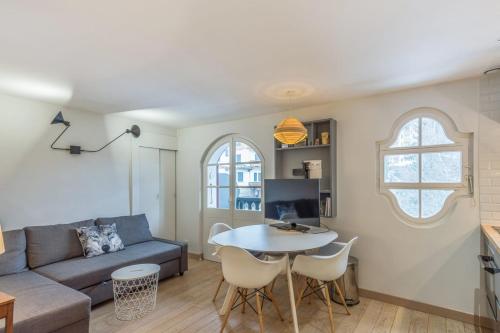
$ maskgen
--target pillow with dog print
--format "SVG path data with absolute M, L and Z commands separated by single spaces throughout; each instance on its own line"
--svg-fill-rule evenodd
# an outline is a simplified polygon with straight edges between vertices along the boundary
M 124 245 L 117 232 L 115 223 L 110 225 L 105 225 L 95 226 L 76 228 L 77 234 L 83 249 L 84 256 L 88 258 L 104 254 L 118 251 L 124 249 Z

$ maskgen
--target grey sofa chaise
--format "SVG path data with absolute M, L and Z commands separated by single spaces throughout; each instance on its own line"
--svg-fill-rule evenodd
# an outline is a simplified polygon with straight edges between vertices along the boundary
M 154 263 L 160 265 L 160 280 L 187 271 L 187 245 L 182 242 L 153 238 L 145 215 L 137 215 L 111 218 L 102 218 L 66 224 L 27 227 L 23 229 L 4 232 L 6 253 L 0 256 L 0 291 L 16 297 L 14 312 L 14 332 L 19 333 L 29 333 L 64 332 L 79 333 L 88 332 L 91 306 L 113 298 L 111 273 L 118 268 L 139 263 Z M 75 231 L 76 227 L 116 223 L 118 232 L 125 245 L 125 250 L 90 258 L 83 257 L 83 251 Z M 0 326 L 0 333 L 4 333 L 4 328 Z

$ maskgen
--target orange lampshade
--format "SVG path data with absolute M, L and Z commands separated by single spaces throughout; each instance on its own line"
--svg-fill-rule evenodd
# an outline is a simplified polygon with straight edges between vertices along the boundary
M 3 236 L 1 225 L 0 226 L 0 255 L 4 253 L 5 252 L 5 248 Z
M 275 129 L 274 134 L 275 139 L 282 143 L 287 144 L 296 144 L 302 141 L 307 138 L 307 130 L 304 126 L 298 119 L 290 117 L 285 119 L 279 123 Z

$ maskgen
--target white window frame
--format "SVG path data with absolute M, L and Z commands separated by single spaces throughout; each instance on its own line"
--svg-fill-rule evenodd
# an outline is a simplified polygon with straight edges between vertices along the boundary
M 452 119 L 445 113 L 437 109 L 427 107 L 414 109 L 404 114 L 397 119 L 394 124 L 391 131 L 391 136 L 385 140 L 377 142 L 378 174 L 378 184 L 379 192 L 388 199 L 395 214 L 401 221 L 411 226 L 420 227 L 431 227 L 442 223 L 445 216 L 460 197 L 472 197 L 473 193 L 473 185 L 472 181 L 473 169 L 473 143 L 472 145 L 473 134 L 460 132 Z M 390 190 L 392 189 L 414 189 L 418 190 L 427 189 L 440 189 L 453 190 L 452 194 L 448 196 L 441 210 L 436 214 L 428 218 L 416 218 L 409 215 L 401 209 L 395 195 Z M 422 162 L 421 153 L 443 152 L 458 151 L 462 153 L 462 178 L 460 183 L 421 183 L 422 171 L 421 164 Z M 455 143 L 449 144 L 426 146 L 421 146 L 422 136 L 420 132 L 419 137 L 419 146 L 390 148 L 397 139 L 400 131 L 404 125 L 417 118 L 430 118 L 439 122 L 443 128 L 447 137 Z M 384 178 L 384 157 L 387 155 L 397 155 L 400 154 L 419 154 L 419 183 L 385 183 Z M 419 201 L 420 217 L 422 208 L 421 195 L 422 191 L 418 191 L 420 196 Z M 421 132 L 421 123 L 419 127 Z
M 250 186 L 238 185 L 237 176 L 237 165 L 261 164 L 261 173 L 263 173 L 265 168 L 265 161 L 263 155 L 257 145 L 245 137 L 235 134 L 230 134 L 225 136 L 224 136 L 211 145 L 210 149 L 207 151 L 205 160 L 202 165 L 203 189 L 203 201 L 204 209 L 209 209 L 230 210 L 240 212 L 254 212 L 250 210 L 239 209 L 235 207 L 236 203 L 236 190 L 239 188 L 253 188 L 260 189 L 261 197 L 261 209 L 254 211 L 257 212 L 264 212 L 264 207 L 263 203 L 264 193 L 263 183 L 262 180 L 260 186 Z M 225 186 L 213 185 L 208 185 L 207 172 L 207 168 L 210 166 L 217 166 L 219 165 L 229 165 L 229 185 Z M 206 193 L 208 188 L 229 188 L 229 208 L 208 207 L 208 198 Z M 260 161 L 242 162 L 236 162 L 236 145 L 237 141 L 243 143 L 249 146 L 257 155 Z M 227 143 L 229 144 L 230 150 L 230 159 L 228 163 L 209 163 L 212 156 L 217 150 L 220 147 Z

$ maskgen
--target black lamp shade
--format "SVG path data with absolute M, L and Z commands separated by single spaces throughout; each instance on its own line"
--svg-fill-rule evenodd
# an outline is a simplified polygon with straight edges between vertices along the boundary
M 140 127 L 136 125 L 132 125 L 131 129 L 127 130 L 128 133 L 132 133 L 132 135 L 136 138 L 140 136 L 141 132 Z
M 64 118 L 62 114 L 62 112 L 58 112 L 58 113 L 54 118 L 51 123 L 52 124 L 64 124 L 65 126 L 69 126 L 70 124 L 69 122 L 64 120 Z

